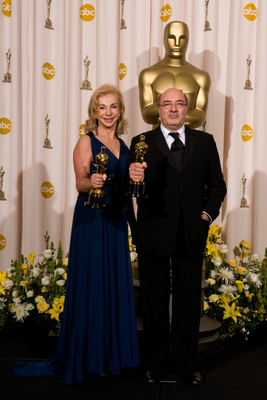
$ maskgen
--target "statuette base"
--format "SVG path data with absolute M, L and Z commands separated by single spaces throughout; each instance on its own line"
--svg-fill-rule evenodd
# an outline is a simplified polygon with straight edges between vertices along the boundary
M 89 208 L 101 210 L 101 209 L 105 209 L 107 206 L 107 204 L 105 202 L 105 192 L 100 189 L 93 189 L 93 190 L 89 192 L 89 194 L 88 201 L 84 202 L 84 206 Z

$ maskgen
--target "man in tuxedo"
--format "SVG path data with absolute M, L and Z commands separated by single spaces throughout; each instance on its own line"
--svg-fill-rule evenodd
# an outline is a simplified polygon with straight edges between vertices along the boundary
M 198 338 L 201 304 L 201 284 L 203 255 L 210 223 L 217 217 L 226 192 L 226 187 L 221 169 L 218 152 L 213 136 L 205 132 L 194 130 L 184 125 L 188 106 L 187 96 L 177 88 L 166 89 L 159 97 L 157 105 L 161 123 L 156 129 L 143 133 L 148 147 L 143 164 L 135 162 L 135 146 L 140 140 L 140 134 L 132 139 L 129 155 L 129 172 L 131 180 L 145 181 L 146 195 L 138 197 L 136 244 L 137 244 L 139 271 L 143 311 L 146 360 L 144 379 L 149 383 L 161 381 L 169 354 L 174 358 L 181 377 L 189 384 L 201 384 L 204 380 L 199 370 L 197 359 Z M 171 332 L 170 327 L 169 309 L 170 289 L 172 293 Z

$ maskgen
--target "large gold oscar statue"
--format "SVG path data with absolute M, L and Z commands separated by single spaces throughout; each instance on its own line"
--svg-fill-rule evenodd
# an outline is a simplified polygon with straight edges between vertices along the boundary
M 183 91 L 188 96 L 189 105 L 185 124 L 193 128 L 201 127 L 206 122 L 206 114 L 208 102 L 208 97 L 211 81 L 209 74 L 205 71 L 199 69 L 186 61 L 185 57 L 189 39 L 189 31 L 188 27 L 184 22 L 178 21 L 173 21 L 166 25 L 164 32 L 164 44 L 166 52 L 164 58 L 155 64 L 141 71 L 139 78 L 139 98 L 142 115 L 145 122 L 154 126 L 159 125 L 159 118 L 157 106 L 157 99 L 159 95 L 169 88 L 174 87 Z

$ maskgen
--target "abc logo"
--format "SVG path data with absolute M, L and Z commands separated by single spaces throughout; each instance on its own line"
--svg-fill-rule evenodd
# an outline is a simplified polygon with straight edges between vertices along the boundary
M 43 197 L 47 199 L 53 196 L 55 190 L 54 189 L 53 185 L 49 182 L 46 181 L 42 183 L 40 190 Z
M 121 80 L 125 77 L 127 73 L 127 69 L 125 65 L 122 63 L 121 63 L 119 67 L 119 79 Z
M 245 124 L 242 128 L 241 133 L 242 140 L 246 142 L 252 139 L 253 135 L 253 131 L 251 127 L 249 125 Z
M 243 12 L 244 17 L 250 21 L 254 21 L 257 17 L 258 13 L 257 9 L 253 3 L 249 3 L 244 7 Z
M 5 118 L 0 118 L 0 134 L 5 135 L 9 133 L 11 129 L 11 121 L 9 119 Z
M 161 9 L 160 13 L 160 17 L 162 21 L 166 22 L 171 17 L 172 13 L 172 9 L 168 3 L 167 5 L 166 5 Z
M 79 134 L 80 138 L 82 135 L 83 137 L 85 133 L 84 132 L 84 128 L 85 124 L 81 124 L 79 128 Z
M 53 78 L 54 78 L 55 74 L 55 70 L 53 66 L 49 63 L 44 63 L 42 67 L 42 73 L 45 79 L 50 80 Z
M 4 249 L 7 243 L 6 238 L 2 235 L 0 233 L 0 251 Z
M 12 9 L 11 0 L 7 0 L 3 1 L 2 5 L 2 9 L 3 15 L 7 17 L 11 17 L 11 13 Z
M 80 18 L 84 21 L 90 21 L 94 19 L 95 15 L 95 11 L 94 7 L 90 4 L 84 4 L 80 9 Z

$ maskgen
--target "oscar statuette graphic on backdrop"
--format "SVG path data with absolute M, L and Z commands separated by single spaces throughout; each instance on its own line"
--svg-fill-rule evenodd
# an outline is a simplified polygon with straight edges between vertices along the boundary
M 10 71 L 11 61 L 11 56 L 10 47 L 6 53 L 6 74 L 5 72 L 3 82 L 6 83 L 11 83 L 11 75 Z
M 211 31 L 210 22 L 208 20 L 208 10 L 209 0 L 205 0 L 206 14 L 206 18 L 204 28 L 204 32 L 209 31 Z
M 126 24 L 125 26 L 125 21 L 123 17 L 124 17 L 124 6 L 125 0 L 121 0 L 121 24 L 120 28 L 121 30 L 126 29 L 127 29 Z
M 88 79 L 89 71 L 90 59 L 89 61 L 88 56 L 87 54 L 84 60 L 83 59 L 84 67 L 84 71 L 85 69 L 84 75 L 85 73 L 85 78 L 82 83 L 81 90 L 92 90 L 91 84 L 89 80 Z
M 242 196 L 241 201 L 240 208 L 249 208 L 249 206 L 247 202 L 247 199 L 245 198 L 245 194 L 247 178 L 245 178 L 245 174 L 243 174 L 242 179 Z
M 6 200 L 4 191 L 2 190 L 3 188 L 3 179 L 5 172 L 3 169 L 3 166 L 1 166 L 0 173 L 0 201 L 4 201 Z
M 52 0 L 47 0 L 47 17 L 45 21 L 45 26 L 43 26 L 47 29 L 55 30 L 54 29 L 52 25 L 52 21 L 50 19 L 51 6 Z
M 49 120 L 48 115 L 47 113 L 45 118 L 46 132 L 46 136 L 44 140 L 44 143 L 43 148 L 52 149 L 53 147 L 51 146 L 51 142 L 48 138 L 49 133 L 49 129 L 50 119 Z
M 247 90 L 253 90 L 252 85 L 250 79 L 250 75 L 251 65 L 252 59 L 251 61 L 250 54 L 247 59 L 247 80 L 246 78 L 244 89 Z

